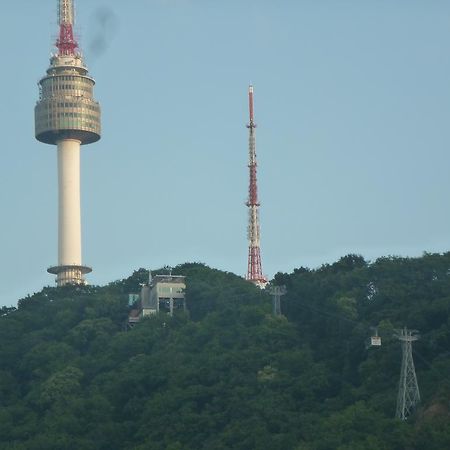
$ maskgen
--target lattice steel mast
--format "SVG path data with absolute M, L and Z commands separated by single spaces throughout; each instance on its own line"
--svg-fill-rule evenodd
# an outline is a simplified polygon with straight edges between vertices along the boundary
M 420 394 L 416 376 L 412 353 L 412 342 L 418 340 L 419 337 L 416 330 L 409 330 L 406 328 L 397 331 L 396 337 L 401 341 L 402 349 L 402 362 L 396 411 L 396 417 L 402 420 L 406 420 L 420 401 Z
M 74 37 L 73 29 L 74 21 L 74 6 L 72 0 L 59 0 L 58 5 L 58 23 L 60 28 L 59 33 L 59 38 L 57 39 L 56 46 L 59 51 L 59 55 L 74 55 L 78 45 Z
M 59 35 L 55 45 L 58 50 L 57 55 L 52 55 L 47 73 L 39 82 L 39 100 L 35 108 L 35 131 L 36 139 L 44 143 L 56 145 L 58 158 L 58 265 L 48 269 L 49 273 L 57 275 L 56 280 L 58 286 L 69 284 L 85 284 L 84 275 L 92 270 L 82 264 L 81 251 L 80 169 L 80 145 L 92 143 L 100 139 L 101 126 L 100 121 L 100 107 L 93 97 L 94 80 L 88 75 L 88 70 L 78 49 L 73 30 L 74 20 L 74 6 L 72 0 L 58 0 L 58 13 Z
M 257 189 L 257 167 L 256 152 L 255 131 L 256 125 L 254 121 L 253 94 L 253 86 L 249 86 L 248 94 L 249 102 L 249 123 L 247 127 L 249 131 L 249 196 L 246 204 L 249 209 L 248 238 L 249 243 L 248 254 L 248 260 L 247 279 L 260 287 L 265 287 L 268 281 L 262 272 L 261 256 L 260 251 L 260 245 L 259 204 Z
M 286 290 L 286 286 L 282 285 L 283 286 L 272 286 L 270 290 L 270 294 L 272 295 L 273 299 L 273 314 L 276 316 L 280 316 L 282 315 L 281 310 L 281 296 L 285 295 L 287 291 Z

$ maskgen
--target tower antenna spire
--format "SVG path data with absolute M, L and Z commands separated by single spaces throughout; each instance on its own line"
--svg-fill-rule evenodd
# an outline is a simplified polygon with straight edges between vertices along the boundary
M 257 181 L 257 169 L 256 150 L 255 131 L 256 125 L 254 121 L 253 88 L 251 84 L 248 89 L 249 111 L 249 123 L 247 127 L 249 131 L 249 195 L 246 203 L 249 212 L 248 235 L 249 246 L 248 249 L 248 260 L 247 279 L 262 288 L 265 287 L 268 281 L 262 272 L 260 248 L 259 201 L 258 202 Z
M 75 55 L 78 44 L 75 39 L 73 31 L 74 19 L 74 6 L 72 0 L 58 0 L 58 14 L 59 36 L 56 42 L 56 46 L 58 49 L 60 56 L 66 56 Z

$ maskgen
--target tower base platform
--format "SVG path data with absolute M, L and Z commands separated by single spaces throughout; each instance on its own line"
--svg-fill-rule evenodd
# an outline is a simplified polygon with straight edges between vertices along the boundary
M 57 275 L 56 282 L 58 287 L 69 285 L 85 285 L 86 283 L 84 276 L 86 274 L 92 272 L 92 268 L 86 266 L 78 265 L 62 265 L 58 266 L 54 266 L 47 269 L 48 273 Z

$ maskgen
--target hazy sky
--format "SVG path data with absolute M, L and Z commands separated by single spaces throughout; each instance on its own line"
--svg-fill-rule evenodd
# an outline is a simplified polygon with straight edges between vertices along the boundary
M 301 266 L 317 267 L 352 251 L 372 260 L 383 255 L 420 255 L 423 251 L 440 252 L 450 250 L 450 1 L 441 0 L 283 0 L 275 1 L 253 0 L 77 0 L 77 31 L 91 75 L 97 80 L 95 95 L 103 110 L 103 140 L 82 148 L 83 262 L 94 269 L 88 279 L 91 284 L 103 284 L 129 275 L 135 269 L 197 261 L 244 276 L 247 260 L 246 224 L 247 170 L 247 88 L 250 81 L 255 87 L 263 271 L 269 276 Z M 55 282 L 45 269 L 57 263 L 57 180 L 55 147 L 34 140 L 34 106 L 38 96 L 37 81 L 44 75 L 56 33 L 56 0 L 3 1 L 0 22 L 2 56 L 0 116 L 3 160 L 1 165 L 0 304 L 13 305 L 20 298 Z

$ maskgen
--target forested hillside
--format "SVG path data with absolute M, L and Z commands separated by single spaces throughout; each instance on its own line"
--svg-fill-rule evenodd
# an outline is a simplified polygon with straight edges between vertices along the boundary
M 31 450 L 112 450 L 116 449 L 155 450 L 392 450 L 444 450 L 450 447 L 450 254 L 429 254 L 413 259 L 386 257 L 369 264 L 361 257 L 352 254 L 314 270 L 300 268 L 289 274 L 276 274 L 275 283 L 287 285 L 287 293 L 282 299 L 283 317 L 273 317 L 270 295 L 233 274 L 212 269 L 200 264 L 183 264 L 173 271 L 187 276 L 186 295 L 189 313 L 178 313 L 172 318 L 165 314 L 146 319 L 127 332 L 128 293 L 138 291 L 140 283 L 148 277 L 145 270 L 136 271 L 129 278 L 103 287 L 49 288 L 19 301 L 17 308 L 3 308 L 0 325 L 0 449 Z M 404 422 L 394 418 L 402 350 L 393 330 L 406 326 L 420 331 L 421 339 L 414 343 L 414 359 L 422 400 L 417 412 Z M 366 346 L 375 326 L 383 341 L 379 348 Z

